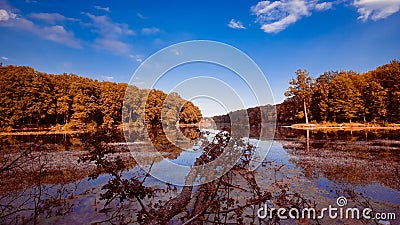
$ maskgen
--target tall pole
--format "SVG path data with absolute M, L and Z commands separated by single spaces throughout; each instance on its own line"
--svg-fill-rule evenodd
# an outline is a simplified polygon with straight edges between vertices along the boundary
M 306 131 L 307 136 L 306 141 L 306 149 L 308 153 L 310 149 L 310 131 L 308 128 Z
M 308 120 L 307 111 L 305 98 L 303 102 L 304 102 L 304 112 L 305 114 L 306 124 L 308 124 Z

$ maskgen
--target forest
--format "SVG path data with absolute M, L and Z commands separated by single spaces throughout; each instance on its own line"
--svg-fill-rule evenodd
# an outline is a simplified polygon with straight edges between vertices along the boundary
M 254 107 L 246 109 L 234 111 L 229 113 L 229 114 L 224 115 L 220 115 L 212 117 L 212 118 L 216 124 L 224 124 L 234 122 L 232 123 L 239 124 L 249 124 L 249 126 L 257 126 L 261 123 L 274 123 L 276 120 L 276 111 L 275 106 L 271 105 L 265 105 L 267 106 Z M 247 118 L 248 116 L 248 122 L 247 120 L 246 122 Z
M 72 74 L 65 74 L 56 75 L 35 71 L 32 67 L 10 65 L 4 66 L 0 65 L 0 80 L 1 84 L 0 101 L 0 130 L 5 130 L 34 128 L 83 129 L 102 127 L 112 127 L 128 123 L 130 127 L 157 126 L 163 124 L 196 124 L 201 120 L 202 116 L 199 108 L 192 103 L 183 99 L 176 93 L 167 94 L 159 90 L 145 90 L 123 83 L 117 83 L 106 81 L 98 81 Z M 250 125 L 258 125 L 261 121 L 270 122 L 276 119 L 278 123 L 303 123 L 309 121 L 314 123 L 335 122 L 340 123 L 347 122 L 396 123 L 400 123 L 400 63 L 397 59 L 387 64 L 380 66 L 373 70 L 363 73 L 359 73 L 352 71 L 328 71 L 313 79 L 307 70 L 298 69 L 289 83 L 289 87 L 285 94 L 286 98 L 283 103 L 273 106 L 265 106 L 236 111 L 230 114 L 212 117 L 216 123 L 229 123 L 232 118 L 238 123 L 246 118 L 243 113 L 248 113 Z
M 305 123 L 307 113 L 307 120 L 314 123 L 334 122 L 338 123 L 351 122 L 372 123 L 383 124 L 400 122 L 400 62 L 394 59 L 392 62 L 365 73 L 359 73 L 352 71 L 329 71 L 322 74 L 316 78 L 311 77 L 308 71 L 299 69 L 295 73 L 295 77 L 290 80 L 288 89 L 285 93 L 286 98 L 283 103 L 274 106 L 269 105 L 265 106 L 249 108 L 245 110 L 239 110 L 225 115 L 221 115 L 212 117 L 215 123 L 229 123 L 233 120 L 241 119 L 243 124 L 247 124 L 243 115 L 247 113 L 249 120 L 248 122 L 250 126 L 257 125 L 262 121 L 265 123 L 271 123 L 275 118 L 278 124 Z
M 49 128 L 68 130 L 75 130 L 106 127 L 117 127 L 123 123 L 135 126 L 159 126 L 163 123 L 171 123 L 193 124 L 198 123 L 202 117 L 200 109 L 192 103 L 183 99 L 176 93 L 167 94 L 159 90 L 140 89 L 134 86 L 123 83 L 117 83 L 106 81 L 101 82 L 73 74 L 49 74 L 36 71 L 32 67 L 11 65 L 5 66 L 0 64 L 0 82 L 1 86 L 0 99 L 0 130 Z
M 387 64 L 380 66 L 373 70 L 363 73 L 359 73 L 352 71 L 330 71 L 322 74 L 315 79 L 311 77 L 308 71 L 304 70 L 297 70 L 293 79 L 289 82 L 290 86 L 285 94 L 286 98 L 284 102 L 277 106 L 278 121 L 282 123 L 306 123 L 306 114 L 309 121 L 318 123 L 329 122 L 343 123 L 347 122 L 376 123 L 380 124 L 400 122 L 400 61 L 394 60 Z

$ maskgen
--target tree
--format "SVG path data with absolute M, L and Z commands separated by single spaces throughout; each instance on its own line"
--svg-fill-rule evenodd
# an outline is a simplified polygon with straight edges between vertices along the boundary
M 293 111 L 298 119 L 305 118 L 305 121 L 308 125 L 308 116 L 309 112 L 306 105 L 310 105 L 312 93 L 313 80 L 310 76 L 308 71 L 300 69 L 296 71 L 296 78 L 292 78 L 289 84 L 291 85 L 287 91 L 285 92 L 285 96 L 289 98 L 289 100 L 293 105 Z
M 183 106 L 179 117 L 180 121 L 180 123 L 187 124 L 195 124 L 201 121 L 202 115 L 199 108 L 196 106 L 191 102 L 186 102 Z
M 329 71 L 331 72 L 326 72 L 322 74 L 316 79 L 313 87 L 312 96 L 311 110 L 314 118 L 318 121 L 326 121 L 331 118 L 330 117 L 330 110 L 333 108 L 331 107 L 329 98 L 330 96 L 330 91 L 329 87 L 331 80 L 338 76 L 338 72 Z
M 381 66 L 370 72 L 373 78 L 385 91 L 387 95 L 386 114 L 388 121 L 393 122 L 400 122 L 400 62 L 397 60 L 393 60 L 391 63 Z
M 364 102 L 364 121 L 373 121 L 373 122 L 386 120 L 386 116 L 387 112 L 386 108 L 387 102 L 387 94 L 384 88 L 380 84 L 378 80 L 375 80 L 370 72 L 358 76 L 356 80 L 358 84 L 357 87 L 362 93 L 362 98 Z
M 185 102 L 178 94 L 174 93 L 169 95 L 171 101 L 165 102 L 167 94 L 159 90 L 147 90 L 138 88 L 125 83 L 101 82 L 71 74 L 54 75 L 35 71 L 33 68 L 20 66 L 0 66 L 0 81 L 2 89 L 0 93 L 0 129 L 24 128 L 29 125 L 37 128 L 53 126 L 60 124 L 79 129 L 102 127 L 112 127 L 120 125 L 122 121 L 127 122 L 131 125 L 144 128 L 145 120 L 149 126 L 156 126 L 161 125 L 161 120 L 165 119 L 164 122 L 178 121 L 179 114 L 182 106 Z M 201 120 L 201 114 L 193 107 L 187 107 L 188 112 L 184 111 L 187 115 L 186 120 L 191 122 Z M 163 109 L 167 110 L 165 118 L 160 118 Z
M 356 118 L 360 116 L 364 110 L 363 109 L 363 101 L 361 97 L 361 94 L 357 88 L 355 87 L 351 76 L 355 74 L 345 72 L 341 72 L 339 75 L 332 80 L 329 87 L 330 91 L 330 97 L 331 101 L 330 103 L 332 107 L 334 116 L 334 121 L 339 122 L 343 122 L 348 120 L 351 122 L 353 118 Z
M 149 94 L 147 99 L 145 111 L 145 116 L 146 126 L 160 126 L 161 124 L 161 112 L 163 105 L 165 98 L 166 100 L 167 94 L 159 90 L 151 90 Z

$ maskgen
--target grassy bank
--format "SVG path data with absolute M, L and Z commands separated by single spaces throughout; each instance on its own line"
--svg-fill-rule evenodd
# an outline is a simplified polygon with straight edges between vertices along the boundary
M 386 123 L 382 124 L 370 123 L 340 123 L 330 122 L 326 122 L 324 123 L 311 123 L 307 124 L 303 123 L 299 124 L 292 124 L 291 127 L 297 129 L 311 129 L 315 130 L 324 129 L 334 129 L 353 130 L 374 129 L 400 129 L 400 124 Z
M 61 131 L 54 130 L 50 130 L 42 131 L 44 130 L 38 131 L 26 131 L 20 130 L 22 131 L 4 132 L 0 132 L 0 136 L 3 135 L 34 135 L 59 134 L 68 134 L 79 133 L 83 133 L 87 131 L 79 130 Z

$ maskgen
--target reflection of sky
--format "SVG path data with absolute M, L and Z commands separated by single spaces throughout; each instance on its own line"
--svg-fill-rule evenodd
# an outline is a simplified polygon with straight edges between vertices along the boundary
M 161 177 L 165 180 L 169 181 L 170 183 L 174 183 L 181 184 L 190 170 L 190 166 L 193 166 L 196 159 L 204 152 L 200 150 L 196 151 L 190 150 L 183 150 L 177 158 L 173 160 L 166 158 L 159 162 L 154 164 L 151 170 L 152 175 L 156 177 Z M 176 169 L 176 167 L 171 167 L 171 162 L 177 166 L 181 166 L 180 169 Z
M 184 185 L 186 175 L 190 172 L 190 167 L 184 166 L 180 166 L 177 164 L 174 166 L 170 163 L 168 159 L 165 159 L 153 165 L 151 169 L 151 175 L 154 177 L 158 178 L 162 178 L 162 181 L 165 181 L 169 183 L 182 185 L 183 183 Z
M 178 158 L 173 160 L 170 160 L 171 162 L 176 164 L 186 166 L 190 166 L 194 165 L 194 163 L 198 157 L 200 157 L 203 152 L 203 151 L 198 150 L 200 151 L 184 151 L 180 154 Z

